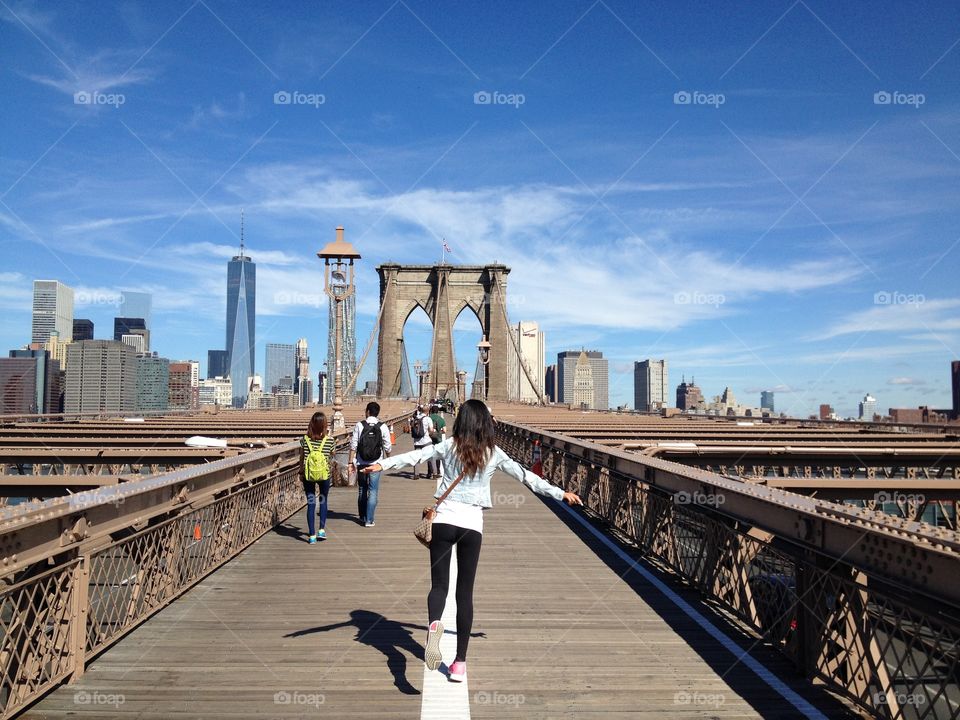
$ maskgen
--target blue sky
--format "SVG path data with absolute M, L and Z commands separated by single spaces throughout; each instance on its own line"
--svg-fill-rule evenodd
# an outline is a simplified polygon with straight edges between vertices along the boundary
M 58 278 L 78 290 L 77 316 L 94 319 L 99 337 L 109 334 L 120 288 L 154 292 L 153 347 L 167 357 L 206 359 L 207 348 L 223 348 L 226 262 L 238 246 L 240 209 L 245 208 L 247 245 L 258 267 L 257 367 L 263 371 L 263 344 L 309 338 L 314 371 L 326 356 L 321 267 L 314 254 L 341 224 L 359 251 L 358 345 L 365 345 L 378 307 L 377 264 L 439 261 L 441 236 L 453 247 L 453 263 L 508 263 L 511 320 L 538 320 L 546 333 L 548 354 L 585 345 L 611 359 L 611 402 L 632 403 L 632 361 L 649 357 L 669 359 L 671 385 L 692 374 L 708 397 L 730 386 L 739 399 L 759 403 L 760 389 L 776 390 L 778 410 L 808 415 L 823 401 L 850 415 L 868 390 L 883 408 L 949 404 L 949 361 L 960 357 L 960 211 L 960 7 L 955 3 L 785 1 L 735 4 L 590 2 L 532 3 L 332 2 L 2 2 L 0 6 L 0 248 L 0 345 L 13 349 L 29 341 L 31 281 Z M 480 324 L 465 312 L 456 323 L 458 364 L 473 373 Z M 427 320 L 414 315 L 406 328 L 412 361 L 430 353 Z

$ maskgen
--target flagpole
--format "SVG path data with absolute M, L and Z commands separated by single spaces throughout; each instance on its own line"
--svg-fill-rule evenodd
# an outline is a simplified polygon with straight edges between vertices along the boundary
M 442 246 L 442 252 L 441 265 L 444 264 L 445 260 L 445 253 L 446 249 L 445 238 L 442 238 L 441 242 Z

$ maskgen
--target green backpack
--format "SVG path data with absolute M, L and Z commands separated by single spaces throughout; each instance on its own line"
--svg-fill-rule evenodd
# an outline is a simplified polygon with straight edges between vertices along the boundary
M 330 476 L 330 471 L 327 456 L 325 452 L 328 441 L 332 441 L 332 438 L 324 438 L 321 442 L 312 441 L 306 434 L 304 437 L 305 450 L 304 467 L 304 476 L 307 482 L 322 482 L 328 480 Z

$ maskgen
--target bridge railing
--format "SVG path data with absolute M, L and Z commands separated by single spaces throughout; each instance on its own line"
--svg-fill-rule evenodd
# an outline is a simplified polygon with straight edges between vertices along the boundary
M 10 718 L 64 680 L 81 677 L 87 662 L 305 505 L 305 498 L 299 476 L 299 441 L 281 445 L 116 486 L 101 488 L 39 503 L 0 508 L 0 684 L 0 718 Z M 349 434 L 337 433 L 337 453 L 347 448 Z M 398 423 L 409 416 L 408 412 L 389 421 Z
M 544 478 L 582 496 L 589 513 L 606 522 L 612 532 L 637 547 L 644 558 L 699 591 L 711 604 L 738 617 L 759 639 L 777 648 L 791 659 L 799 672 L 873 716 L 895 720 L 960 718 L 960 535 L 952 531 L 761 486 L 753 486 L 692 468 L 502 421 L 498 423 L 498 441 L 516 460 L 531 465 L 534 440 L 540 443 Z

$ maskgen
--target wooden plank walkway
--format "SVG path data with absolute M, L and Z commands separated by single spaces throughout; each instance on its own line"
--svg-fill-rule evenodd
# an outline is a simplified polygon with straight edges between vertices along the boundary
M 449 717 L 430 683 L 425 695 L 422 658 L 429 573 L 427 554 L 410 533 L 419 511 L 430 495 L 433 484 L 403 471 L 383 476 L 374 529 L 356 523 L 356 489 L 334 488 L 326 542 L 307 545 L 303 510 L 95 660 L 79 683 L 62 687 L 21 715 L 25 718 L 284 718 L 288 717 L 391 718 Z M 494 483 L 496 507 L 488 513 L 475 597 L 476 615 L 468 665 L 469 710 L 472 717 L 576 718 L 788 718 L 802 715 L 613 552 L 574 521 L 553 500 L 543 502 L 518 483 L 502 475 Z M 830 717 L 848 717 L 842 709 L 816 696 L 772 652 L 752 653 Z

